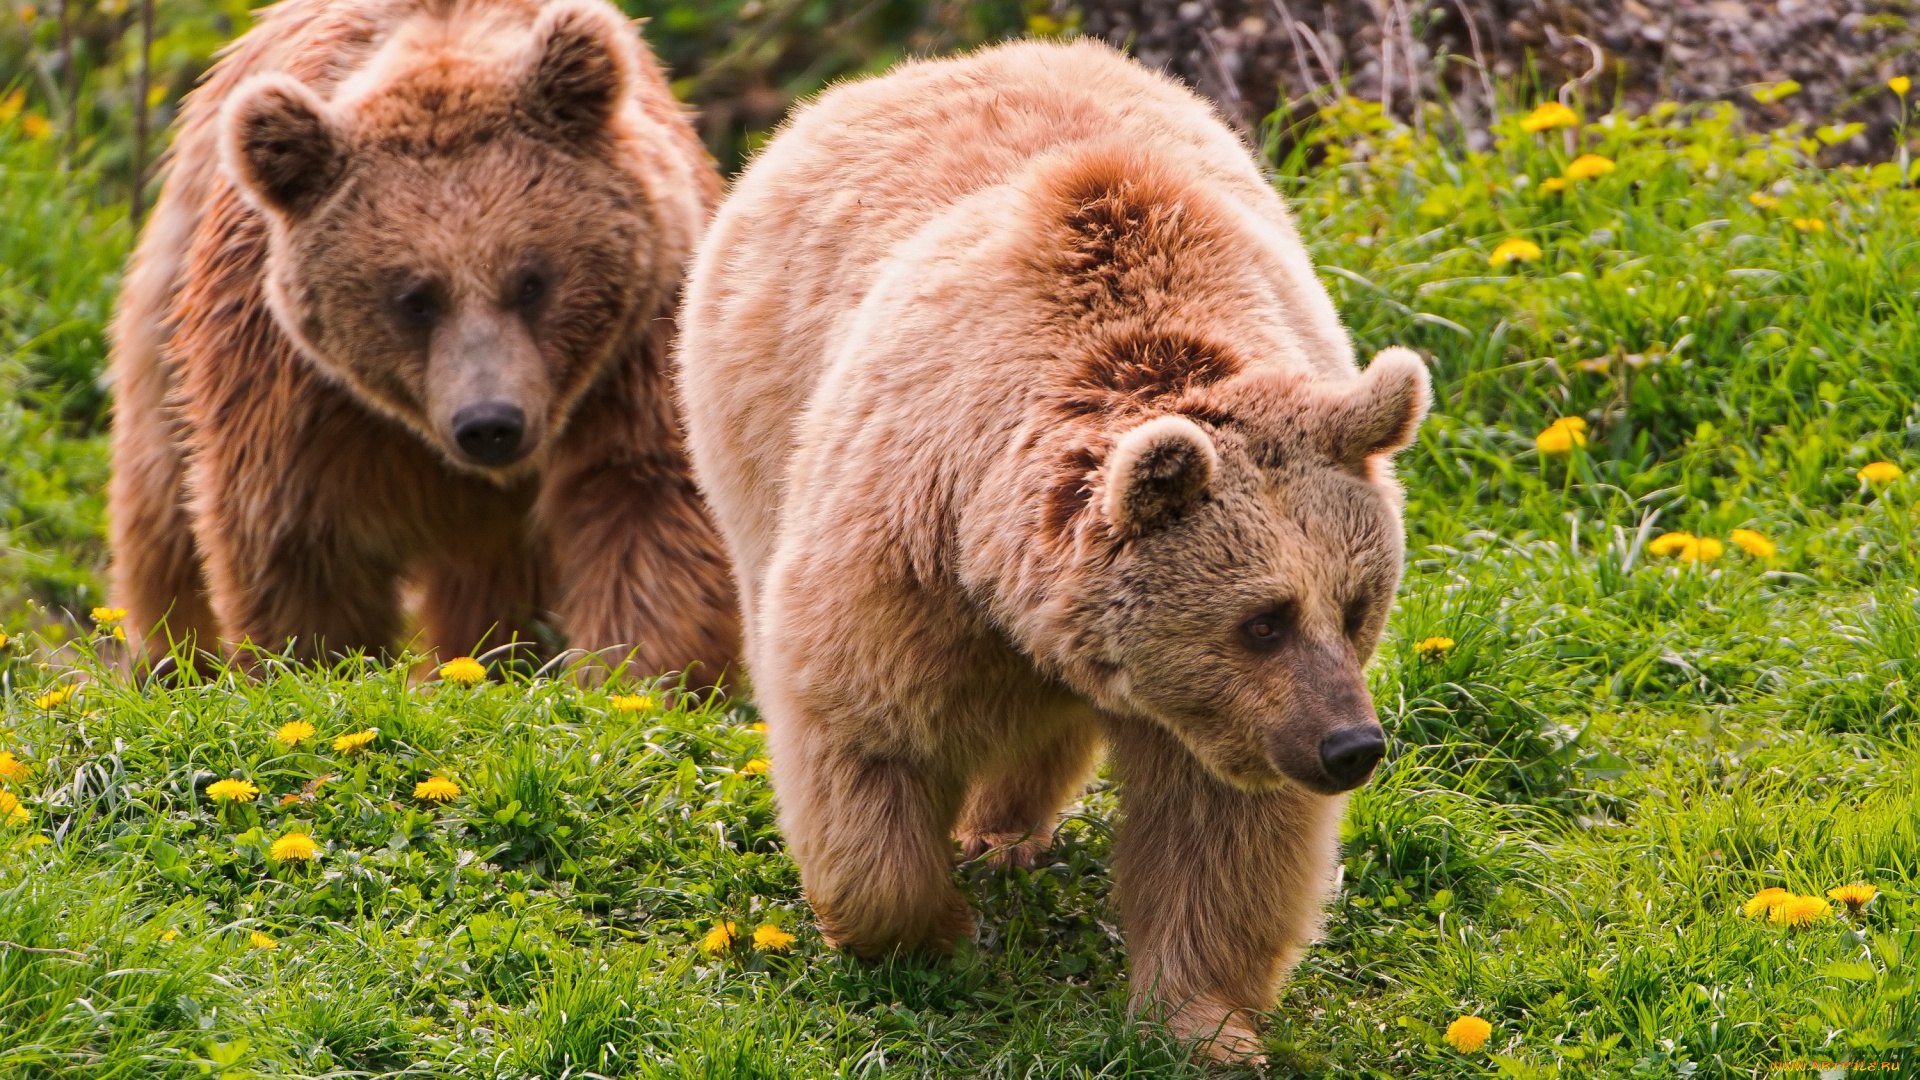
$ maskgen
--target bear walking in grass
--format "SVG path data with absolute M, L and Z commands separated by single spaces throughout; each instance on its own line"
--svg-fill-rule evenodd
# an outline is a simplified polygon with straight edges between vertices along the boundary
M 972 924 L 952 876 L 952 851 L 1031 865 L 1106 743 L 1122 790 L 1115 891 L 1129 938 L 1134 1002 L 1223 1057 L 1254 1052 L 1253 1019 L 1316 930 L 1334 862 L 1342 793 L 1365 781 L 1385 748 L 1361 670 L 1380 636 L 1401 572 L 1404 542 L 1390 455 L 1410 441 L 1428 405 L 1427 372 L 1412 352 L 1387 349 L 1363 371 L 1284 207 L 1237 138 L 1195 96 L 1102 46 L 1022 43 L 836 87 L 799 113 L 744 172 L 701 246 L 689 279 L 678 372 L 695 469 L 730 546 L 745 613 L 746 663 L 767 719 L 782 825 L 825 936 L 863 956 L 902 947 L 944 950 Z
M 164 192 L 132 262 L 114 330 L 115 425 L 110 503 L 113 596 L 157 656 L 174 639 L 246 641 L 311 657 L 392 647 L 402 628 L 399 582 L 419 582 L 426 641 L 445 656 L 531 635 L 547 610 L 576 647 L 628 649 L 646 671 L 694 669 L 709 682 L 736 659 L 738 625 L 722 548 L 690 479 L 666 370 L 678 284 L 720 181 L 631 24 L 600 0 L 291 0 L 267 10 L 186 103 Z

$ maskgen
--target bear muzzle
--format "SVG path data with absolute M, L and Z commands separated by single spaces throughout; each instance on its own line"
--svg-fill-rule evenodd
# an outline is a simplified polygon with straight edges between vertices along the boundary
M 1339 791 L 1351 790 L 1363 784 L 1371 775 L 1386 749 L 1384 729 L 1377 722 L 1367 725 L 1341 728 L 1328 733 L 1321 741 L 1319 749 L 1322 770 Z
M 1274 658 L 1286 667 L 1280 721 L 1265 732 L 1264 748 L 1272 766 L 1284 775 L 1323 795 L 1341 794 L 1365 783 L 1386 752 L 1386 739 L 1358 663 L 1351 650 L 1300 643 Z
M 503 401 L 488 401 L 460 408 L 453 416 L 452 423 L 455 440 L 462 453 L 475 464 L 491 468 L 511 464 L 525 455 L 527 449 L 525 412 L 519 406 Z
M 538 452 L 545 435 L 551 401 L 549 365 L 521 318 L 483 304 L 469 304 L 434 330 L 425 380 L 429 421 L 436 438 L 457 463 L 485 470 L 503 470 Z

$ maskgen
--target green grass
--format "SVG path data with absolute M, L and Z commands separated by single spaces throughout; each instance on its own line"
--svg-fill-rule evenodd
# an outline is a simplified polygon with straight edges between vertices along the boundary
M 1920 689 L 1920 566 L 1914 546 L 1916 480 L 1863 483 L 1866 462 L 1920 466 L 1920 201 L 1891 170 L 1811 170 L 1798 136 L 1748 137 L 1694 112 L 1587 126 L 1577 147 L 1617 161 L 1615 172 L 1546 194 L 1569 157 L 1560 135 L 1505 130 L 1485 155 L 1421 143 L 1355 105 L 1333 114 L 1277 176 L 1365 350 L 1406 342 L 1434 357 L 1439 407 L 1402 467 L 1409 488 L 1410 570 L 1373 685 L 1395 743 L 1389 765 L 1352 800 L 1339 892 L 1326 928 L 1271 1016 L 1273 1073 L 1321 1077 L 1753 1077 L 1793 1060 L 1920 1062 Z M 0 741 L 32 770 L 10 784 L 29 817 L 0 840 L 0 1075 L 27 1077 L 1169 1077 L 1218 1075 L 1124 1018 L 1125 951 L 1106 897 L 1115 800 L 1103 782 L 1070 815 L 1050 865 L 1033 873 L 957 870 L 982 913 L 980 942 L 951 959 L 858 964 L 823 948 L 776 832 L 748 704 L 615 710 L 608 692 L 530 676 L 467 690 L 361 665 L 137 690 L 88 657 L 119 646 L 100 632 L 7 654 Z M 1 262 L 0 505 L 6 628 L 98 598 L 100 446 L 94 376 L 126 226 L 32 143 L 0 134 L 7 249 Z M 1865 911 L 1794 931 L 1742 916 L 1741 903 L 1767 885 L 1813 894 L 1858 879 L 1882 890 Z M 1649 554 L 1646 541 L 1671 528 L 1726 539 L 1734 527 L 1759 530 L 1780 550 L 1692 564 Z M 723 921 L 795 933 L 791 950 L 702 952 L 700 940 Z M 1541 455 L 1533 436 L 1561 415 L 1585 419 L 1589 445 L 1569 455 Z M 1461 1055 L 1440 1034 L 1467 1012 L 1494 1024 L 1486 1050 Z M 250 808 L 213 806 L 207 783 L 248 777 L 267 793 Z M 271 842 L 299 828 L 322 846 L 312 866 L 273 861 Z M 1533 240 L 1542 258 L 1493 268 L 1487 254 L 1512 236 Z M 464 789 L 444 807 L 413 798 L 414 784 L 441 773 Z M 331 737 L 372 727 L 380 736 L 361 754 L 332 752 Z M 272 732 L 298 718 L 320 735 L 290 750 Z M 66 681 L 86 687 L 50 710 L 34 700 Z M 1438 656 L 1414 648 L 1431 636 L 1456 642 Z

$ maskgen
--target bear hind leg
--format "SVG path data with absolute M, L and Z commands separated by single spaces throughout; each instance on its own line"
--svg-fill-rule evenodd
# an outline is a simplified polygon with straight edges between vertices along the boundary
M 1079 793 L 1087 781 L 1099 748 L 1098 730 L 1091 724 L 1075 720 L 1061 725 L 1049 738 L 992 766 L 972 782 L 957 832 L 963 858 L 970 861 L 985 857 L 991 867 L 1032 869 L 1051 843 L 1059 811 Z
M 516 547 L 486 559 L 442 560 L 427 566 L 421 576 L 425 594 L 421 614 L 426 641 L 441 662 L 460 656 L 477 656 L 510 642 L 539 642 L 535 628 L 541 600 L 541 574 L 532 556 Z

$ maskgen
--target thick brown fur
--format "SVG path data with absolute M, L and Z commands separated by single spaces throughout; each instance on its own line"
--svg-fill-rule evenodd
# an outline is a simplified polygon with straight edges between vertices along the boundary
M 837 87 L 797 114 L 742 175 L 702 245 L 689 280 L 677 377 L 697 473 L 731 549 L 746 611 L 747 664 L 768 721 L 782 825 L 825 934 L 862 956 L 902 947 L 946 949 L 972 922 L 952 879 L 951 848 L 1031 863 L 1107 744 L 1123 788 L 1116 890 L 1130 939 L 1134 1002 L 1225 1057 L 1256 1049 L 1252 1023 L 1319 924 L 1345 789 L 1364 780 L 1378 753 L 1336 771 L 1326 738 L 1380 739 L 1361 669 L 1375 647 L 1402 569 L 1400 495 L 1388 458 L 1411 439 L 1428 402 L 1425 366 L 1406 349 L 1383 352 L 1364 373 L 1283 206 L 1242 145 L 1195 96 L 1102 46 L 1021 43 Z
M 113 595 L 155 656 L 176 640 L 246 642 L 310 657 L 392 648 L 402 627 L 399 581 L 421 583 L 426 642 L 444 658 L 531 635 L 550 611 L 571 642 L 650 672 L 686 670 L 709 683 L 736 661 L 739 631 L 722 547 L 691 481 L 665 370 L 680 279 L 720 180 L 633 27 L 601 0 L 289 0 L 265 11 L 185 103 L 164 190 L 130 266 L 114 329 L 115 431 L 110 507 Z M 463 450 L 454 418 L 466 404 L 497 399 L 524 408 L 522 457 L 489 465 Z

